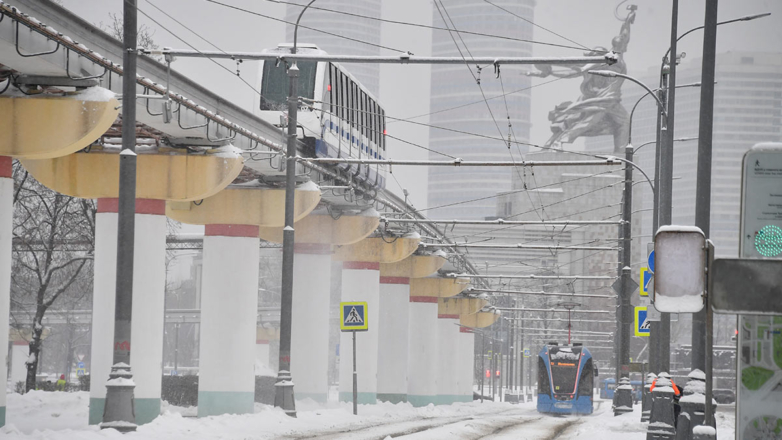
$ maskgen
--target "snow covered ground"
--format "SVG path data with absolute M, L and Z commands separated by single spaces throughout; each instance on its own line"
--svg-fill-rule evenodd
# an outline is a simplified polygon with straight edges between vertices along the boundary
M 335 404 L 323 408 L 310 401 L 298 402 L 298 419 L 288 418 L 282 411 L 269 406 L 257 404 L 255 415 L 231 415 L 199 419 L 194 417 L 194 409 L 164 405 L 164 413 L 152 423 L 139 427 L 138 431 L 124 436 L 113 430 L 101 430 L 87 424 L 89 396 L 87 392 L 61 393 L 35 391 L 25 395 L 9 394 L 7 412 L 8 425 L 0 430 L 0 437 L 4 439 L 88 440 L 114 438 L 162 440 L 227 439 L 255 440 L 274 439 L 345 439 L 350 440 L 395 438 L 461 440 L 480 439 L 587 439 L 614 440 L 645 439 L 646 425 L 640 422 L 640 406 L 635 406 L 635 412 L 614 418 L 610 401 L 598 401 L 594 415 L 582 417 L 554 417 L 538 414 L 533 403 L 515 405 L 506 403 L 480 402 L 418 408 L 405 404 L 359 405 L 359 416 L 353 416 L 351 404 Z M 733 438 L 733 412 L 727 407 L 717 413 L 720 439 Z

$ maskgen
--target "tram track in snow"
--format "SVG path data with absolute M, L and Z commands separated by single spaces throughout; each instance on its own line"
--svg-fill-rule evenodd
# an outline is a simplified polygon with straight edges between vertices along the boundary
M 518 417 L 529 417 L 529 414 L 538 414 L 532 409 L 514 408 L 496 413 L 453 416 L 413 418 L 404 420 L 394 420 L 389 422 L 365 426 L 360 426 L 330 431 L 319 431 L 315 433 L 293 433 L 279 438 L 290 440 L 307 440 L 311 439 L 326 440 L 348 439 L 353 440 L 382 440 L 388 438 L 415 438 L 415 434 L 423 434 L 420 438 L 429 438 L 428 433 L 436 429 L 472 423 L 484 424 L 487 420 L 492 419 Z M 517 419 L 507 421 L 508 425 L 518 424 Z M 448 437 L 452 440 L 458 439 L 461 437 Z

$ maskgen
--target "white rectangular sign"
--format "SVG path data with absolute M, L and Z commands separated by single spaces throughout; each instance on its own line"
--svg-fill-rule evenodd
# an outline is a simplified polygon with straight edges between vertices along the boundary
M 736 434 L 739 439 L 761 438 L 767 432 L 777 432 L 782 423 L 782 371 L 782 316 L 739 315 Z M 782 144 L 757 144 L 744 155 L 742 175 L 742 201 L 739 252 L 739 258 L 764 259 L 782 259 Z M 747 292 L 735 292 L 740 295 Z

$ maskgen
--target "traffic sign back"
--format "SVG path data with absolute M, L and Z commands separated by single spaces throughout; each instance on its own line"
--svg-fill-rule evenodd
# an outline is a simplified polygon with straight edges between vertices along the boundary
M 340 305 L 340 327 L 342 331 L 364 331 L 368 330 L 367 313 L 367 302 L 342 302 Z

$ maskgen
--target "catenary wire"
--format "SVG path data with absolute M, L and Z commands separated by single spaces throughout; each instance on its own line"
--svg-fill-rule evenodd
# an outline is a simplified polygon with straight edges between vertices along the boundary
M 341 11 L 315 6 L 310 6 L 309 9 L 318 10 L 336 13 L 343 15 L 393 24 L 436 30 L 441 30 L 446 31 L 449 29 L 440 27 L 402 21 L 386 19 L 353 13 L 346 11 Z M 510 37 L 501 35 L 489 34 L 479 32 L 461 31 L 466 34 L 485 37 L 494 38 L 527 43 L 555 47 L 579 50 L 585 49 L 576 43 L 579 47 L 546 42 Z M 304 7 L 305 5 L 293 2 L 277 0 L 263 0 L 268 2 L 295 6 L 300 7 Z
M 299 28 L 308 29 L 320 33 L 355 42 L 380 48 L 396 52 L 407 52 L 402 50 L 374 43 L 369 42 L 354 38 L 330 32 L 299 24 Z M 290 25 L 295 25 L 295 23 L 273 17 L 232 5 L 227 4 L 214 0 L 204 0 L 204 1 L 239 11 L 271 20 L 284 23 Z
M 553 31 L 542 26 L 503 7 L 493 3 L 488 0 L 483 0 L 484 2 L 489 4 L 507 13 L 528 23 L 535 27 L 537 27 L 565 40 L 578 46 L 582 50 L 586 50 L 590 51 L 591 49 L 581 44 Z

